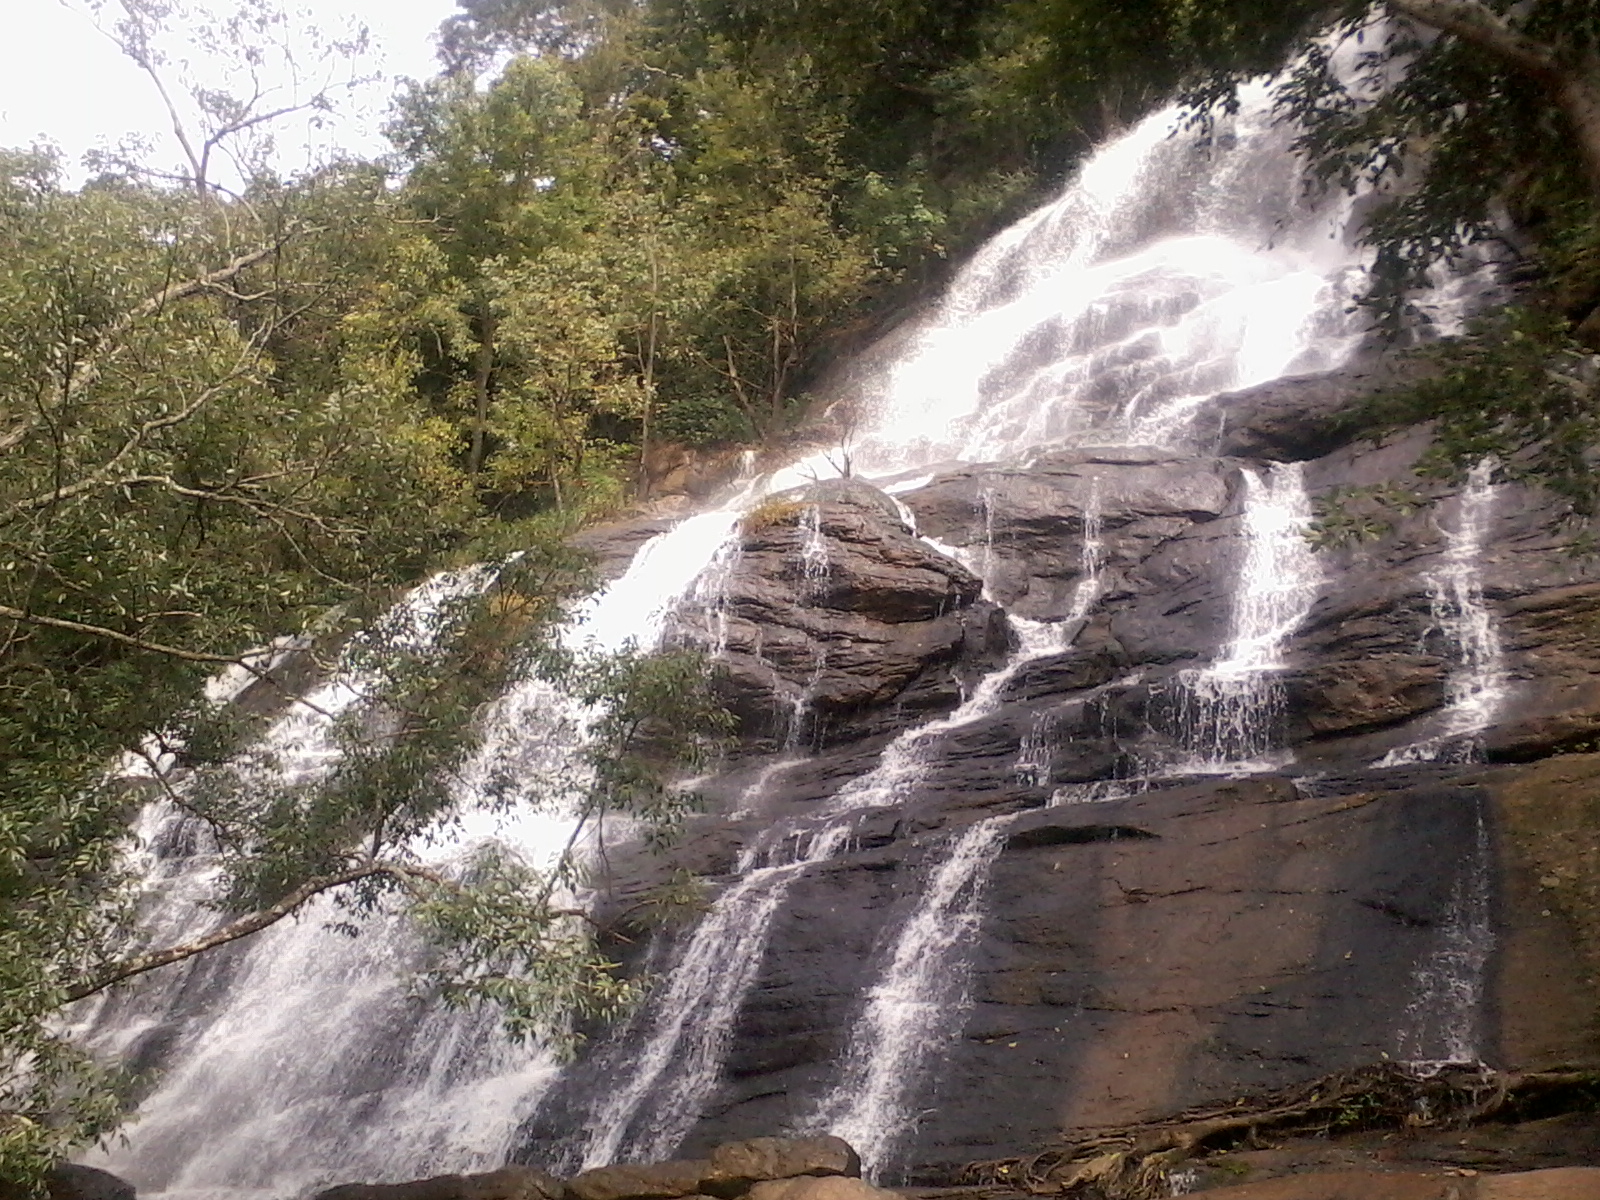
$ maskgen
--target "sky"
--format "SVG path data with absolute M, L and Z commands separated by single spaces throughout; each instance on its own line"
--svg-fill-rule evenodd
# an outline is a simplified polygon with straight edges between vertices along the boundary
M 81 0 L 4 0 L 6 36 L 0 44 L 0 147 L 24 147 L 45 139 L 63 150 L 69 182 L 82 181 L 81 155 L 88 149 L 112 146 L 131 133 L 151 138 L 157 160 L 175 163 L 177 152 L 163 108 L 151 82 L 92 23 Z M 427 77 L 436 71 L 433 35 L 440 22 L 456 9 L 453 0 L 285 0 L 284 8 L 304 15 L 296 26 L 312 25 L 336 37 L 354 21 L 364 22 L 371 32 L 373 49 L 361 65 L 361 74 L 383 74 L 383 80 L 347 94 L 341 114 L 324 129 L 312 129 L 305 117 L 289 121 L 278 127 L 279 167 L 291 171 L 331 147 L 372 155 L 388 148 L 380 133 L 383 116 L 395 76 Z M 239 87 L 239 76 L 231 78 L 214 63 L 189 55 L 190 69 L 204 84 Z M 209 0 L 216 13 L 231 12 L 235 0 Z M 168 48 L 174 61 L 188 53 L 180 40 Z M 274 69 L 269 83 L 282 87 L 287 79 Z

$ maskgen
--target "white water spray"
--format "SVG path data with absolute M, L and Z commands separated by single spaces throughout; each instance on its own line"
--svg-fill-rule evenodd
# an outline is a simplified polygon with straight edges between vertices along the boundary
M 1273 752 L 1283 703 L 1281 678 L 1288 642 L 1317 599 L 1322 582 L 1321 566 L 1306 536 L 1313 516 L 1300 464 L 1273 465 L 1264 478 L 1249 470 L 1243 471 L 1244 501 L 1241 521 L 1246 553 L 1233 599 L 1229 639 L 1220 658 L 1203 669 L 1183 673 L 1178 680 L 1174 708 L 1176 731 L 1189 755 L 1167 769 L 1172 774 L 1260 771 L 1283 765 Z
M 852 1031 L 841 1079 L 806 1123 L 808 1128 L 842 1137 L 857 1149 L 869 1176 L 877 1174 L 914 1127 L 913 1103 L 922 1093 L 931 1062 L 960 1031 L 970 1004 L 970 966 L 965 956 L 981 926 L 987 877 L 1003 846 L 1008 816 L 980 820 L 958 836 L 930 878 L 912 918 L 902 927 L 880 981 L 868 991 L 866 1008 Z
M 758 972 L 770 926 L 791 888 L 808 867 L 833 857 L 851 832 L 848 824 L 836 823 L 810 833 L 802 848 L 780 840 L 769 851 L 751 850 L 742 857 L 736 873 L 741 877 L 719 897 L 697 926 L 671 970 L 664 988 L 653 1000 L 654 1023 L 623 1084 L 603 1097 L 590 1114 L 581 1165 L 585 1169 L 618 1161 L 650 1161 L 668 1158 L 699 1117 L 705 1100 L 718 1078 L 737 1013 Z
M 200 1197 L 245 1193 L 279 1196 L 352 1175 L 373 1179 L 415 1178 L 444 1170 L 487 1169 L 505 1162 L 517 1132 L 560 1068 L 545 1048 L 509 1042 L 494 1011 L 456 1012 L 412 994 L 409 981 L 423 961 L 423 949 L 403 922 L 380 917 L 363 921 L 360 936 L 350 937 L 329 924 L 350 919 L 330 901 L 322 900 L 249 940 L 238 959 L 171 968 L 122 1011 L 104 1040 L 85 1029 L 89 1045 L 125 1046 L 169 1009 L 185 1011 L 158 1087 L 144 1101 L 123 1145 L 98 1159 L 148 1193 Z M 457 788 L 462 817 L 449 837 L 417 847 L 424 861 L 446 867 L 490 837 L 534 867 L 548 867 L 569 843 L 576 821 L 558 808 L 527 803 L 527 796 L 570 778 L 586 715 L 547 682 L 536 677 L 514 687 L 487 712 L 481 748 L 462 770 Z M 610 650 L 655 644 L 670 610 L 700 574 L 684 558 L 709 559 L 727 539 L 733 516 L 712 513 L 683 523 L 642 549 L 625 575 L 586 603 L 564 635 L 575 644 Z M 363 700 L 370 686 L 358 676 L 340 672 L 274 725 L 239 768 L 277 786 L 311 784 L 337 761 L 330 720 Z M 204 854 L 160 862 L 150 877 L 162 888 L 148 927 L 166 942 L 195 936 L 220 918 L 208 906 L 217 872 Z M 440 612 L 453 600 L 487 585 L 493 573 L 479 568 L 418 587 L 383 623 L 382 633 L 394 643 L 422 647 L 435 636 Z M 508 780 L 522 793 L 506 796 Z

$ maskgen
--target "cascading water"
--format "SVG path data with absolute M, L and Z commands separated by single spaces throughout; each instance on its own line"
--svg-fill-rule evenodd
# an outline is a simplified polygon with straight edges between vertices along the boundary
M 913 915 L 900 932 L 880 981 L 868 991 L 866 1007 L 851 1033 L 840 1081 L 823 1099 L 808 1126 L 846 1138 L 858 1151 L 869 1174 L 883 1167 L 913 1126 L 914 1105 L 935 1055 L 960 1029 L 969 1003 L 969 974 L 963 955 L 981 926 L 987 872 L 1002 849 L 1008 815 L 977 821 L 953 840 L 948 853 L 933 872 Z
M 126 1049 L 160 1021 L 171 1039 L 158 1086 L 141 1104 L 124 1146 L 113 1146 L 100 1160 L 148 1192 L 202 1196 L 256 1191 L 277 1197 L 350 1173 L 375 1178 L 407 1177 L 504 1163 L 520 1126 L 559 1068 L 544 1048 L 508 1042 L 494 1013 L 446 1010 L 412 993 L 407 982 L 424 953 L 402 922 L 377 917 L 352 938 L 329 926 L 350 916 L 321 900 L 295 920 L 281 922 L 220 957 L 198 959 L 126 998 L 114 997 L 81 1019 L 85 1040 L 93 1047 Z M 541 679 L 516 686 L 487 713 L 481 749 L 460 773 L 460 827 L 439 845 L 419 847 L 425 861 L 447 864 L 491 836 L 534 866 L 547 865 L 569 843 L 575 824 L 560 808 L 531 798 L 566 775 L 583 714 Z M 626 575 L 583 606 L 566 637 L 610 650 L 657 640 L 672 605 L 728 536 L 733 517 L 710 514 L 687 521 L 643 548 Z M 336 751 L 328 733 L 332 716 L 362 701 L 363 680 L 341 672 L 274 725 L 244 767 L 286 783 L 308 782 L 330 766 Z M 159 817 L 149 874 L 157 899 L 147 928 L 167 942 L 200 933 L 218 918 L 209 906 L 214 871 L 205 853 L 191 854 L 182 817 Z M 389 637 L 420 644 L 433 635 L 434 615 L 451 597 L 486 585 L 490 575 L 481 569 L 434 580 L 413 593 L 387 622 Z M 505 781 L 520 780 L 527 803 L 507 807 Z
M 1491 921 L 1492 853 L 1488 823 L 1482 810 L 1475 814 L 1472 852 L 1460 868 L 1443 922 L 1438 926 L 1438 947 L 1416 970 L 1413 981 L 1413 999 L 1403 1018 L 1397 1057 L 1424 1071 L 1448 1064 L 1472 1064 L 1482 1061 L 1483 1051 L 1480 1027 L 1489 961 L 1495 942 Z
M 1209 150 L 1175 129 L 1175 111 L 1158 112 L 1095 154 L 1058 198 L 997 237 L 964 269 L 909 351 L 864 372 L 864 432 L 848 453 L 858 475 L 901 477 L 948 460 L 1015 461 L 1044 444 L 1179 444 L 1213 393 L 1339 363 L 1358 337 L 1345 308 L 1361 259 L 1346 232 L 1350 202 L 1309 200 L 1264 88 L 1252 88 Z M 396 930 L 338 938 L 314 914 L 256 939 L 233 960 L 180 973 L 143 994 L 110 1035 L 133 1041 L 140 1025 L 177 1020 L 176 1049 L 114 1166 L 150 1192 L 287 1191 L 338 1176 L 386 1179 L 494 1165 L 540 1098 L 554 1068 L 541 1051 L 503 1042 L 492 1018 L 433 1013 L 405 994 L 399 968 L 410 953 Z M 688 1129 L 718 1078 L 732 1023 L 758 969 L 772 920 L 798 876 L 841 851 L 860 811 L 912 796 L 951 731 L 993 713 L 1023 665 L 1063 651 L 1101 594 L 1098 518 L 1084 514 L 1084 575 L 1061 621 L 1011 620 L 1018 649 L 953 712 L 898 735 L 870 771 L 840 789 L 811 828 L 770 831 L 678 953 L 643 1023 L 644 1045 L 593 1118 L 583 1161 L 667 1154 Z M 868 997 L 841 1086 L 819 1109 L 819 1124 L 850 1131 L 880 1169 L 902 1139 L 914 1087 L 961 1013 L 963 946 L 980 919 L 985 874 L 1004 841 L 1004 818 L 989 819 L 953 836 L 906 926 L 888 940 L 884 974 Z M 605 647 L 657 645 L 680 599 L 697 592 L 712 649 L 721 643 L 718 572 L 732 569 L 736 503 L 691 519 L 643 547 L 626 574 L 574 617 L 571 637 Z M 507 696 L 489 716 L 485 752 L 466 776 L 469 790 L 541 769 L 558 748 L 531 734 L 561 700 L 533 681 Z M 1304 588 L 1253 585 L 1254 548 L 1242 589 L 1263 627 L 1246 626 L 1240 599 L 1229 653 L 1208 671 L 1213 678 L 1269 675 Z M 460 842 L 496 836 L 535 855 L 571 833 L 557 814 L 509 822 L 482 811 L 467 823 Z M 1298 475 L 1287 469 L 1247 479 L 1246 523 L 1280 521 L 1273 538 L 1298 521 Z M 742 500 L 832 474 L 833 451 L 747 485 Z M 270 1074 L 284 1099 L 278 1111 L 251 1090 Z M 1260 572 L 1285 568 L 1282 549 L 1265 550 Z M 178 875 L 204 870 L 203 860 L 173 868 Z M 797 832 L 805 848 L 780 849 Z
M 1272 757 L 1283 700 L 1281 677 L 1287 641 L 1317 599 L 1322 579 L 1321 567 L 1306 536 L 1313 518 L 1299 463 L 1272 466 L 1264 478 L 1249 470 L 1243 471 L 1244 500 L 1241 520 L 1246 553 L 1234 594 L 1229 640 L 1222 656 L 1207 667 L 1180 674 L 1173 698 L 1173 725 L 1188 755 L 1167 769 L 1172 774 L 1266 770 L 1282 764 Z
M 1510 684 L 1496 618 L 1484 599 L 1481 574 L 1482 556 L 1494 510 L 1493 463 L 1486 460 L 1473 468 L 1458 501 L 1458 512 L 1454 527 L 1446 531 L 1446 547 L 1441 566 L 1424 577 L 1429 591 L 1432 624 L 1456 650 L 1457 664 L 1448 677 L 1446 705 L 1440 717 L 1440 731 L 1416 743 L 1392 750 L 1373 765 L 1381 768 L 1442 760 L 1470 761 L 1480 753 L 1479 736 L 1493 723 L 1508 697 Z
M 759 968 L 767 933 L 790 888 L 808 866 L 831 858 L 843 844 L 851 827 L 837 822 L 813 832 L 806 839 L 769 837 L 743 855 L 736 872 L 741 877 L 717 901 L 689 938 L 652 1005 L 654 1020 L 642 1049 L 634 1056 L 626 1083 L 605 1095 L 592 1110 L 580 1161 L 583 1168 L 608 1164 L 619 1159 L 647 1161 L 668 1156 L 698 1119 L 706 1095 L 716 1081 L 737 1012 Z
M 1079 578 L 1073 592 L 1071 606 L 1063 624 L 1066 636 L 1070 636 L 1088 617 L 1103 588 L 1102 572 L 1104 554 L 1100 481 L 1098 475 L 1092 481 L 1088 500 L 1082 518 L 1082 539 L 1079 558 Z M 1029 731 L 1023 738 L 1014 769 L 1020 779 L 1036 787 L 1048 787 L 1051 781 L 1050 768 L 1060 714 L 1050 711 L 1034 714 Z
M 889 474 L 943 461 L 1005 461 L 1041 445 L 1068 440 L 1083 444 L 1170 443 L 1182 437 L 1203 400 L 1221 391 L 1338 364 L 1357 339 L 1358 328 L 1344 311 L 1361 266 L 1346 234 L 1351 202 L 1341 197 L 1321 204 L 1308 199 L 1290 145 L 1294 133 L 1277 122 L 1264 84 L 1245 89 L 1240 113 L 1225 131 L 1228 148 L 1200 149 L 1192 136 L 1172 134 L 1179 118 L 1172 108 L 1154 114 L 1091 158 L 1061 197 L 998 236 L 959 275 L 935 318 L 920 329 L 915 346 L 860 381 L 875 404 L 851 458 L 859 474 Z M 826 471 L 826 457 L 806 461 L 805 470 Z

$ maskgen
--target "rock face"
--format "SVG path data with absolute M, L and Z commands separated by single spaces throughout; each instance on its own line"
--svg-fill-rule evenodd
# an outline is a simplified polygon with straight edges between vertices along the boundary
M 395 1184 L 342 1184 L 317 1193 L 313 1200 L 671 1200 L 699 1196 L 723 1200 L 864 1200 L 891 1195 L 860 1181 L 861 1159 L 843 1139 L 825 1136 L 809 1138 L 765 1137 L 716 1145 L 705 1159 L 615 1165 L 583 1171 L 564 1183 L 536 1167 L 512 1166 L 485 1174 L 444 1176 Z M 116 1178 L 89 1168 L 69 1167 L 62 1170 Z M 104 1200 L 132 1200 L 131 1187 L 125 1196 L 103 1193 Z M 102 1193 L 83 1192 L 83 1200 L 101 1200 Z
M 1202 677 L 1239 636 L 1241 580 L 1256 561 L 1250 497 L 1292 468 L 1309 494 L 1401 478 L 1425 444 L 1419 436 L 1351 443 L 1336 413 L 1406 369 L 1381 364 L 1224 397 L 1215 454 L 1134 448 L 1055 450 L 1024 465 L 959 467 L 892 498 L 850 481 L 785 495 L 750 516 L 713 597 L 682 617 L 682 637 L 723 651 L 725 696 L 742 720 L 742 747 L 719 775 L 699 782 L 714 811 L 691 829 L 670 864 L 705 879 L 712 896 L 758 895 L 739 861 L 780 865 L 772 830 L 801 845 L 861 779 L 886 779 L 892 802 L 857 813 L 841 847 L 792 868 L 755 939 L 753 980 L 708 1039 L 716 1065 L 680 1154 L 704 1155 L 721 1139 L 821 1127 L 868 1085 L 902 1097 L 878 1179 L 949 1184 L 964 1163 L 1024 1153 L 1074 1128 L 1142 1119 L 1381 1060 L 1479 1058 L 1506 1069 L 1600 1062 L 1600 812 L 1600 596 L 1600 565 L 1565 553 L 1546 497 L 1506 484 L 1466 501 L 1450 487 L 1376 539 L 1317 554 L 1306 597 L 1248 714 L 1272 750 L 1235 765 L 1197 750 L 1195 728 L 1228 720 L 1228 692 L 1206 693 Z M 624 1085 L 645 1041 L 670 1024 L 648 1013 L 569 1073 L 526 1130 L 528 1162 L 567 1162 L 599 1100 Z M 891 1083 L 850 1072 L 891 1010 L 906 1038 L 915 996 L 893 1011 L 888 979 L 915 979 L 915 928 L 942 922 L 920 951 L 948 986 L 941 1023 L 898 1059 Z M 668 977 L 696 934 L 693 927 L 620 955 Z M 619 855 L 619 912 L 668 867 Z M 1496 683 L 1485 717 L 1463 734 L 1464 677 L 1474 671 Z M 937 899 L 959 850 L 981 826 L 988 857 Z
M 996 607 L 979 601 L 980 579 L 909 532 L 890 498 L 866 485 L 840 481 L 770 501 L 744 518 L 737 554 L 725 567 L 721 587 L 701 616 L 700 640 L 718 652 L 725 699 L 748 738 L 779 745 L 828 745 L 886 731 L 922 713 L 952 707 L 960 693 L 960 667 L 971 668 L 1006 651 L 1004 624 Z
M 135 1190 L 133 1186 L 111 1172 L 79 1164 L 61 1163 L 52 1168 L 46 1180 L 49 1200 L 135 1200 Z
M 1470 1177 L 1459 1172 L 1343 1172 L 1314 1174 L 1206 1191 L 1211 1200 L 1600 1200 L 1600 1168 L 1560 1168 L 1547 1170 Z

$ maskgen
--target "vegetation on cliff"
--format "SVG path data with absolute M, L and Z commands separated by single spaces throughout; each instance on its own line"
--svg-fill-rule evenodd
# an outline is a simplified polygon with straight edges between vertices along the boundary
M 500 1001 L 527 1028 L 561 1004 L 607 1008 L 622 997 L 603 960 L 559 938 L 558 878 L 486 860 L 468 888 L 421 868 L 408 847 L 458 816 L 448 776 L 474 748 L 471 723 L 439 719 L 481 706 L 519 674 L 559 678 L 610 713 L 592 741 L 588 801 L 670 826 L 679 810 L 661 777 L 705 750 L 720 728 L 692 659 L 575 660 L 553 648 L 549 629 L 588 580 L 560 536 L 636 496 L 656 445 L 773 439 L 796 421 L 823 360 L 1069 168 L 1088 145 L 1177 93 L 1201 122 L 1228 106 L 1240 80 L 1300 55 L 1278 91 L 1322 186 L 1393 185 L 1372 208 L 1373 283 L 1363 301 L 1394 332 L 1434 266 L 1506 237 L 1539 281 L 1536 318 L 1507 317 L 1460 356 L 1459 386 L 1419 391 L 1395 420 L 1445 419 L 1441 454 L 1450 467 L 1498 453 L 1590 507 L 1595 381 L 1584 348 L 1600 337 L 1595 209 L 1600 169 L 1600 16 L 1581 0 L 1391 0 L 1402 21 L 1379 37 L 1364 6 L 1172 0 L 1109 7 L 1076 0 L 862 0 L 779 6 L 756 0 L 465 0 L 444 31 L 445 71 L 406 89 L 391 118 L 394 157 L 280 177 L 256 140 L 274 116 L 258 99 L 201 92 L 176 175 L 129 155 L 106 155 L 95 180 L 69 191 L 46 150 L 0 155 L 0 689 L 0 1176 L 36 1182 L 41 1162 L 116 1119 L 115 1090 L 56 1035 L 62 1003 L 227 940 L 129 950 L 123 851 L 135 790 L 103 783 L 118 756 L 178 753 L 193 782 L 179 797 L 211 830 L 227 874 L 225 933 L 240 937 L 336 888 L 357 908 L 407 902 L 446 939 L 445 989 Z M 245 650 L 284 635 L 368 628 L 404 586 L 469 556 L 506 565 L 439 613 L 440 639 L 358 643 L 374 681 L 364 709 L 334 722 L 343 766 L 313 789 L 264 788 L 235 755 L 239 734 L 197 697 L 203 677 L 231 664 L 274 681 Z M 124 48 L 164 88 L 180 82 L 151 39 L 166 4 L 124 0 L 103 7 Z M 268 4 L 209 49 L 278 36 Z M 227 155 L 243 177 L 224 188 L 213 164 Z

